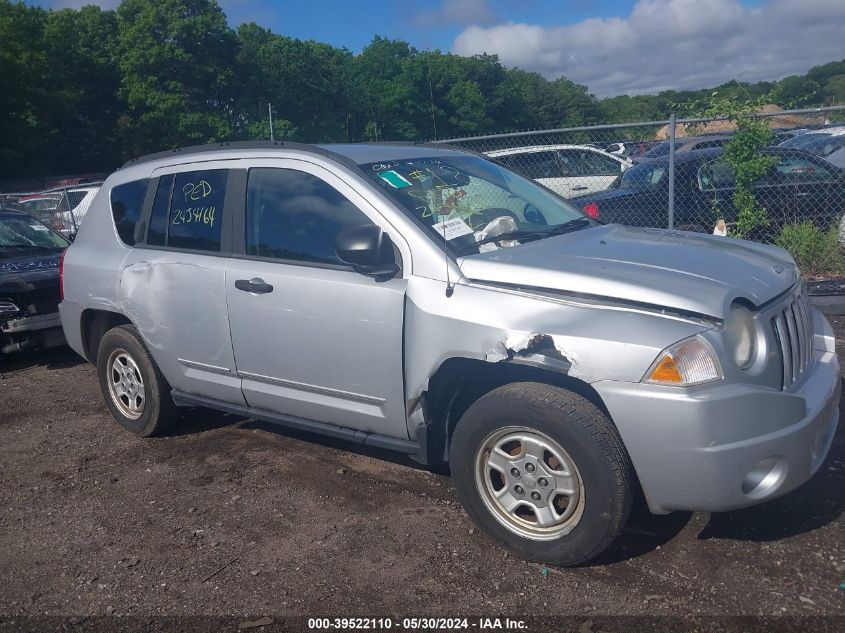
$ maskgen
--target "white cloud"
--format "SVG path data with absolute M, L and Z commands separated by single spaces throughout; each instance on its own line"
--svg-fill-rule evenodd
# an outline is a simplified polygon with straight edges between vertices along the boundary
M 483 25 L 495 23 L 498 19 L 488 5 L 488 0 L 441 0 L 441 5 L 438 9 L 420 12 L 414 18 L 415 24 L 422 28 L 437 28 L 445 26 Z
M 503 64 L 540 72 L 551 78 L 563 75 L 586 86 L 597 95 L 654 93 L 662 90 L 709 87 L 734 78 L 744 81 L 775 79 L 791 74 L 806 72 L 811 66 L 845 58 L 845 2 L 841 0 L 774 0 L 757 7 L 745 7 L 737 0 L 639 0 L 628 17 L 592 18 L 568 26 L 544 26 L 510 22 L 491 26 L 476 24 L 468 27 L 455 38 L 452 50 L 458 54 L 498 53 Z

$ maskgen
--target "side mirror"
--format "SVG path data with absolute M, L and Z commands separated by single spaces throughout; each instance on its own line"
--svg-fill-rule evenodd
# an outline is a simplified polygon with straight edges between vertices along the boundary
M 347 228 L 339 232 L 335 241 L 336 254 L 340 260 L 352 266 L 357 271 L 368 276 L 379 277 L 392 277 L 398 270 L 395 260 L 392 241 L 377 225 L 368 224 L 361 226 Z

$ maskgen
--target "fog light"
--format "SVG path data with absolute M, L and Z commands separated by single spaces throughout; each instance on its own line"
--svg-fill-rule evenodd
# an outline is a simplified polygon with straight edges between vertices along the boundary
M 742 492 L 750 497 L 757 498 L 761 498 L 767 496 L 772 493 L 780 486 L 784 479 L 786 474 L 786 461 L 781 457 L 772 456 L 759 461 L 746 475 L 743 480 L 741 488 Z

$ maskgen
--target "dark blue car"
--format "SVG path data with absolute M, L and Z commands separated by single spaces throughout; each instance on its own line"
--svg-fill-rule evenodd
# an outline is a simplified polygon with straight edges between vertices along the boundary
M 28 214 L 15 211 L 0 211 L 0 355 L 24 350 L 56 346 L 65 343 L 58 312 L 60 296 L 60 257 L 69 244 L 65 238 Z
M 767 148 L 762 151 L 774 159 L 772 167 L 753 186 L 756 203 L 767 211 L 769 225 L 749 235 L 749 239 L 763 239 L 777 234 L 785 224 L 811 220 L 824 229 L 839 224 L 845 210 L 845 171 L 809 153 L 791 149 Z M 674 226 L 678 229 L 711 233 L 717 218 L 725 218 L 729 224 L 736 221 L 737 211 L 732 200 L 736 186 L 731 170 L 722 159 L 722 149 L 709 149 L 678 154 L 675 159 Z M 607 191 L 571 198 L 571 202 L 593 217 L 605 222 L 666 229 L 668 220 L 669 180 L 669 158 L 663 157 L 635 165 L 623 174 L 616 185 Z

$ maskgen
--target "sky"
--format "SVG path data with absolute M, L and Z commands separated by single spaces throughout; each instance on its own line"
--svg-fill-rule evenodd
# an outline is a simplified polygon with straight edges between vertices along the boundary
M 599 97 L 621 94 L 647 94 L 669 89 L 709 88 L 734 78 L 750 82 L 806 73 L 812 66 L 845 58 L 845 0 L 376 0 L 218 0 L 233 26 L 252 20 L 282 35 L 324 42 L 359 53 L 375 35 L 406 40 L 419 49 L 438 49 L 464 55 L 495 53 L 505 65 L 539 72 L 550 79 L 564 76 L 585 86 Z M 74 8 L 91 3 L 113 9 L 120 0 L 29 0 L 48 8 Z

